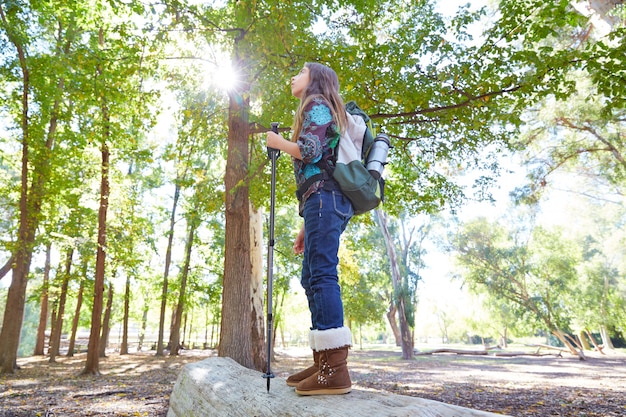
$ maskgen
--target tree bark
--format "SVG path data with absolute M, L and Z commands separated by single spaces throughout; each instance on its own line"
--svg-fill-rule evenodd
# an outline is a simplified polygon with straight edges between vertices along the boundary
M 257 210 L 251 204 L 250 209 L 250 247 L 251 279 L 250 284 L 252 313 L 251 311 L 252 323 L 252 329 L 251 340 L 255 365 L 255 369 L 261 369 L 266 373 L 267 361 L 267 357 L 266 346 L 264 342 L 265 338 L 264 307 L 263 301 L 265 296 L 263 289 L 264 276 L 263 259 L 263 239 L 263 225 L 261 212 Z M 273 336 L 276 337 L 276 328 L 278 315 L 274 314 L 274 321 Z M 274 310 L 277 306 L 276 301 L 274 304 Z M 275 346 L 274 339 L 271 347 Z M 273 352 L 268 353 L 273 357 Z
M 395 343 L 396 346 L 400 347 L 402 338 L 401 335 L 396 318 L 397 310 L 396 304 L 393 295 L 391 295 L 389 304 L 389 308 L 386 314 L 389 323 L 391 328 L 394 335 Z
M 225 250 L 220 338 L 218 356 L 231 358 L 244 367 L 254 369 L 256 365 L 253 355 L 252 336 L 253 319 L 251 301 L 251 278 L 252 270 L 250 256 L 250 213 L 249 192 L 247 180 L 249 153 L 249 98 L 248 94 L 249 86 L 244 85 L 229 93 L 228 134 L 227 157 L 225 176 Z M 245 62 L 236 58 L 234 68 L 246 68 Z
M 36 221 L 29 201 L 28 176 L 30 139 L 29 134 L 29 105 L 30 75 L 26 60 L 26 55 L 20 40 L 12 32 L 4 12 L 4 9 L 0 3 L 0 17 L 9 40 L 16 48 L 22 73 L 22 111 L 21 115 L 22 145 L 21 190 L 19 208 L 20 216 L 15 256 L 15 263 L 13 264 L 12 281 L 8 291 L 4 314 L 2 329 L 0 333 L 0 373 L 12 373 L 17 366 L 16 361 L 25 306 L 25 297 L 28 277 L 36 228 Z
M 104 286 L 106 259 L 106 251 L 107 215 L 110 191 L 109 186 L 109 161 L 110 153 L 108 145 L 108 141 L 110 136 L 110 126 L 108 105 L 105 97 L 102 97 L 101 112 L 103 127 L 101 143 L 101 171 L 100 202 L 98 216 L 98 229 L 95 278 L 94 281 L 94 295 L 90 334 L 88 346 L 87 359 L 83 374 L 99 375 L 99 352 Z M 100 28 L 100 43 L 103 44 L 103 30 Z M 98 68 L 98 73 L 101 75 L 103 71 L 101 63 Z

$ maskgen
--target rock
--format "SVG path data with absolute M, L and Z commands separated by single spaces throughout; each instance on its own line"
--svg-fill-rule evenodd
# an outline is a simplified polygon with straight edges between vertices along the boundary
M 350 394 L 331 396 L 300 396 L 294 392 L 294 388 L 287 386 L 284 378 L 272 378 L 269 393 L 267 389 L 267 380 L 262 377 L 262 373 L 243 367 L 229 358 L 212 357 L 196 363 L 186 365 L 181 372 L 172 391 L 167 417 L 205 417 L 214 416 L 271 417 L 282 416 L 296 417 L 319 416 L 329 417 L 362 416 L 459 417 L 486 417 L 503 415 L 484 412 L 419 398 L 354 388 Z

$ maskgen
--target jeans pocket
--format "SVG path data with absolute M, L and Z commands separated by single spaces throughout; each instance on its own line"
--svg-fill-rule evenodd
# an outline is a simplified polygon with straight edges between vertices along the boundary
M 354 212 L 351 202 L 342 193 L 332 189 L 332 194 L 334 205 L 334 209 L 337 214 L 341 216 L 345 219 L 349 219 L 353 216 Z

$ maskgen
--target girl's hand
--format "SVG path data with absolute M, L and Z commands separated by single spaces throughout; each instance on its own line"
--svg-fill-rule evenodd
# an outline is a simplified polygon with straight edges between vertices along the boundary
M 266 134 L 266 143 L 267 147 L 279 150 L 285 152 L 291 156 L 298 159 L 302 158 L 299 146 L 295 143 L 285 139 L 279 134 L 275 133 L 269 130 Z
M 268 131 L 267 134 L 267 147 L 281 150 L 281 146 L 280 148 L 281 143 L 285 141 L 283 137 L 280 135 L 272 131 Z
M 304 251 L 304 242 L 305 230 L 303 225 L 294 242 L 293 248 L 295 254 L 302 254 Z

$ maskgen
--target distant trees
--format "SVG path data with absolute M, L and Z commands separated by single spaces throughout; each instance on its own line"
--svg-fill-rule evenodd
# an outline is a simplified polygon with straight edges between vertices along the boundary
M 583 348 L 590 345 L 587 339 L 590 329 L 601 332 L 603 346 L 612 347 L 611 342 L 606 336 L 608 330 L 623 326 L 623 295 L 618 295 L 618 288 L 624 285 L 623 278 L 609 262 L 611 248 L 604 245 L 591 235 L 580 235 L 555 228 L 551 229 L 534 225 L 528 218 L 521 218 L 506 225 L 501 221 L 478 218 L 464 224 L 452 240 L 452 247 L 461 271 L 461 277 L 473 291 L 485 294 L 497 308 L 490 311 L 496 321 L 502 319 L 521 332 L 535 332 L 548 331 L 573 353 L 584 357 Z

